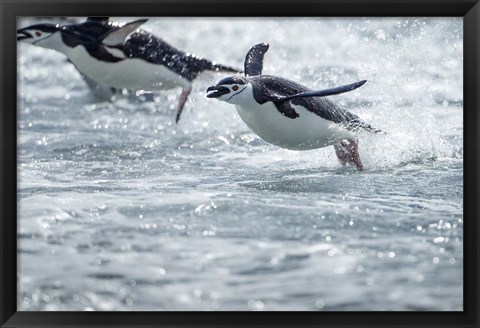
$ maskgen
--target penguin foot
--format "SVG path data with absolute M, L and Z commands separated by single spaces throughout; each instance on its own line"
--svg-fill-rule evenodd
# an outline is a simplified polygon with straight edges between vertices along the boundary
M 358 148 L 358 140 L 345 139 L 340 141 L 334 145 L 334 147 L 337 157 L 342 165 L 344 166 L 348 164 L 354 164 L 358 170 L 363 170 L 363 165 L 360 159 Z
M 180 97 L 178 107 L 177 106 L 176 123 L 178 123 L 179 122 L 181 114 L 183 110 L 187 99 L 192 90 L 191 88 L 189 89 L 183 89 L 181 94 Z

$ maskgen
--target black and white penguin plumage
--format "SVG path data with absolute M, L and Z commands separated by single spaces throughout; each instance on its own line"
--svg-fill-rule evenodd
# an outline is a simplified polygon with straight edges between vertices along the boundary
M 225 78 L 207 89 L 207 97 L 227 102 L 235 105 L 240 116 L 250 129 L 267 142 L 281 147 L 293 150 L 303 150 L 314 149 L 333 145 L 340 162 L 344 165 L 348 163 L 355 164 L 359 170 L 363 169 L 358 150 L 358 143 L 355 132 L 361 129 L 376 133 L 381 131 L 364 122 L 357 116 L 343 109 L 326 97 L 351 91 L 363 85 L 366 81 L 360 81 L 352 84 L 324 90 L 314 91 L 295 82 L 284 78 L 268 75 L 262 75 L 263 58 L 269 47 L 265 42 L 252 47 L 246 55 L 244 67 L 245 76 L 233 76 Z
M 188 96 L 192 88 L 192 82 L 202 71 L 213 71 L 240 72 L 240 70 L 229 66 L 218 64 L 206 59 L 178 50 L 160 38 L 146 31 L 138 28 L 148 20 L 142 19 L 127 23 L 110 22 L 107 17 L 90 17 L 86 22 L 68 25 L 52 24 L 37 24 L 17 30 L 17 40 L 61 52 L 67 56 L 80 72 L 98 83 L 117 88 L 123 88 L 134 91 L 139 90 L 151 91 L 171 89 L 181 87 L 182 91 L 177 109 L 176 121 L 178 122 Z

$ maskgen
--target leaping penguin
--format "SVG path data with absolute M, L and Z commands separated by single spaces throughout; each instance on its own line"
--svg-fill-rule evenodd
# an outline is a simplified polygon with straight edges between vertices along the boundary
M 58 24 L 37 24 L 17 30 L 17 40 L 61 52 L 75 65 L 80 72 L 97 82 L 116 88 L 124 88 L 130 90 L 143 90 L 150 91 L 171 89 L 181 87 L 182 91 L 177 108 L 176 122 L 178 122 L 188 96 L 192 89 L 192 82 L 200 72 L 208 71 L 242 72 L 237 69 L 229 66 L 218 64 L 192 54 L 186 53 L 175 48 L 158 37 L 139 28 L 148 19 L 142 19 L 127 23 L 121 23 L 109 21 L 109 17 L 89 17 L 86 22 L 62 26 Z
M 263 58 L 269 47 L 265 42 L 252 47 L 246 55 L 244 66 L 245 77 L 241 76 L 233 76 L 222 79 L 215 85 L 207 88 L 207 97 L 227 102 L 235 105 L 240 116 L 250 129 L 268 143 L 292 150 L 309 150 L 333 145 L 337 156 L 342 165 L 355 164 L 358 170 L 364 169 L 358 151 L 358 141 L 354 133 L 360 129 L 376 133 L 381 131 L 364 122 L 357 116 L 341 108 L 325 96 L 335 95 L 351 91 L 363 85 L 366 80 L 347 85 L 319 91 L 314 91 L 295 82 L 279 77 L 267 75 L 262 75 Z

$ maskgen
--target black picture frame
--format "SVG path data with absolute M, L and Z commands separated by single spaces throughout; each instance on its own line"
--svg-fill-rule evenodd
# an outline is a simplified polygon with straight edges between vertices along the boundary
M 480 319 L 479 310 L 479 273 L 478 269 L 480 244 L 479 219 L 478 166 L 480 153 L 478 147 L 479 134 L 480 88 L 479 62 L 480 58 L 480 5 L 478 0 L 328 0 L 280 0 L 276 1 L 258 0 L 167 0 L 120 0 L 114 1 L 96 0 L 0 0 L 1 25 L 0 52 L 1 86 L 0 90 L 1 108 L 0 124 L 1 140 L 0 180 L 1 184 L 0 257 L 0 327 L 7 327 L 203 327 L 264 327 L 268 326 L 291 327 L 479 327 Z M 464 18 L 464 275 L 464 311 L 458 312 L 35 312 L 17 311 L 17 239 L 16 116 L 17 88 L 16 41 L 15 36 L 16 18 L 20 16 L 221 16 L 449 16 L 459 16 Z

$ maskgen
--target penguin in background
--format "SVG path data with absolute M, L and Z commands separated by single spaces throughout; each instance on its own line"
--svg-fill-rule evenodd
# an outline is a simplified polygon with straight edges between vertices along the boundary
M 179 121 L 187 99 L 192 89 L 192 83 L 201 72 L 208 71 L 238 73 L 242 71 L 229 66 L 216 63 L 209 60 L 177 49 L 158 37 L 139 28 L 149 20 L 142 19 L 127 23 L 111 22 L 108 17 L 89 17 L 85 22 L 65 25 L 48 23 L 31 25 L 17 30 L 17 41 L 25 42 L 34 45 L 55 50 L 65 55 L 86 78 L 88 83 L 95 88 L 95 83 L 102 87 L 124 89 L 132 91 L 153 91 L 168 90 L 178 88 L 182 89 L 176 112 L 176 122 Z

